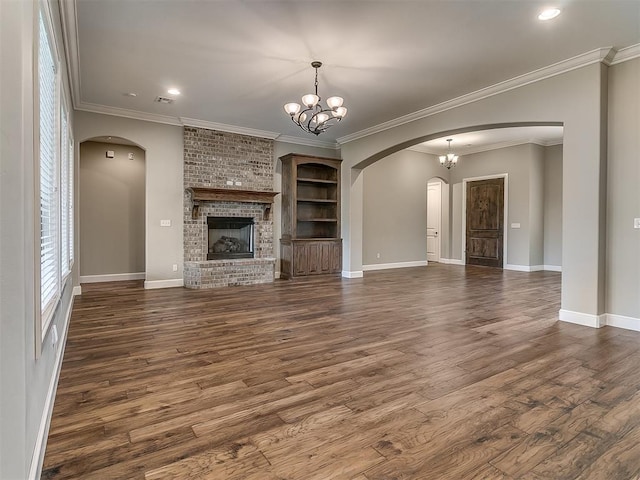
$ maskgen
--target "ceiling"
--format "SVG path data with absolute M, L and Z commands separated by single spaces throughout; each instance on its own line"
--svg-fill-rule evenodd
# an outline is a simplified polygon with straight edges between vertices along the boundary
M 319 96 L 342 95 L 349 110 L 345 120 L 320 136 L 318 140 L 332 142 L 417 111 L 606 46 L 618 49 L 640 43 L 640 0 L 559 0 L 554 4 L 563 10 L 559 18 L 542 23 L 536 16 L 549 2 L 533 0 L 381 1 L 368 0 L 338 1 L 142 0 L 69 0 L 65 28 L 76 53 L 70 55 L 75 107 L 79 109 L 116 112 L 127 115 L 141 114 L 177 122 L 205 122 L 253 129 L 306 139 L 316 139 L 295 126 L 281 106 L 313 90 L 314 72 L 309 63 L 318 59 L 324 64 L 319 73 Z M 169 106 L 153 102 L 157 95 L 175 99 Z M 181 95 L 167 94 L 169 87 L 181 89 Z

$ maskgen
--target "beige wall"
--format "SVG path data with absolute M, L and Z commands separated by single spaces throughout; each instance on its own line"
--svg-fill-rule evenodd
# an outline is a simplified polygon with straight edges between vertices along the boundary
M 80 276 L 115 274 L 140 273 L 145 271 L 145 151 L 135 146 L 121 145 L 88 141 L 80 145 L 79 194 L 78 208 L 80 213 L 79 228 Z M 114 152 L 114 158 L 106 158 L 107 150 Z M 133 159 L 127 158 L 131 152 Z
M 562 144 L 545 148 L 544 169 L 544 265 L 562 267 L 562 184 L 563 180 L 562 173 Z
M 608 154 L 608 195 L 606 241 L 607 245 L 607 273 L 606 277 L 607 313 L 635 318 L 637 327 L 640 328 L 640 261 L 640 229 L 633 229 L 634 218 L 640 218 L 640 58 L 613 66 L 609 70 L 609 131 Z

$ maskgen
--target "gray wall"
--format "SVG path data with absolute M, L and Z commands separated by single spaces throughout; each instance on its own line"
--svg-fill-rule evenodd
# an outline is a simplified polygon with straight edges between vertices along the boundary
M 34 274 L 36 261 L 39 261 L 39 232 L 36 228 L 35 175 L 34 166 L 38 161 L 34 148 L 34 75 L 33 68 L 37 39 L 34 34 L 37 16 L 37 3 L 27 1 L 9 2 L 1 1 L 0 6 L 0 106 L 0 415 L 0 477 L 4 480 L 21 480 L 32 475 L 39 478 L 38 468 L 44 451 L 39 448 L 42 435 L 46 438 L 48 427 L 46 420 L 52 404 L 68 321 L 68 313 L 72 303 L 72 282 L 69 276 L 65 282 L 60 300 L 51 325 L 56 327 L 60 336 L 59 342 L 53 346 L 50 327 L 43 341 L 40 357 L 36 360 L 36 287 L 40 280 Z M 55 34 L 60 42 L 59 15 L 56 9 L 54 15 Z M 62 58 L 61 70 L 67 95 L 66 66 Z M 57 2 L 52 2 L 53 9 L 57 8 Z
M 640 229 L 633 229 L 633 219 L 640 217 L 640 58 L 609 67 L 609 131 L 608 154 L 608 195 L 606 241 L 607 247 L 606 296 L 608 313 L 640 319 Z
M 182 280 L 183 248 L 183 142 L 182 127 L 85 112 L 76 111 L 74 116 L 76 128 L 76 143 L 100 136 L 111 136 L 125 138 L 145 149 L 145 202 L 146 206 L 145 219 L 146 242 L 145 249 L 145 259 L 146 285 L 179 285 Z M 159 222 L 164 219 L 171 220 L 171 227 L 161 227 Z M 178 264 L 178 271 L 173 273 L 172 264 Z
M 562 267 L 562 184 L 563 180 L 562 169 L 563 165 L 562 158 L 562 144 L 545 148 L 544 167 L 544 265 Z
M 417 143 L 485 125 L 515 126 L 527 122 L 561 122 L 564 126 L 563 168 L 565 181 L 563 187 L 563 273 L 562 277 L 561 314 L 563 318 L 588 323 L 597 322 L 604 311 L 604 283 L 605 273 L 602 266 L 605 249 L 601 236 L 605 228 L 605 212 L 603 207 L 606 196 L 606 175 L 602 174 L 607 161 L 602 148 L 607 145 L 604 124 L 603 98 L 606 94 L 606 65 L 595 63 L 503 92 L 467 102 L 460 101 L 420 118 L 342 144 L 343 172 L 352 178 L 351 184 L 343 184 L 342 207 L 345 250 L 343 268 L 350 277 L 362 270 L 362 247 L 363 183 L 358 172 L 378 159 Z
M 145 151 L 137 147 L 88 141 L 80 145 L 79 196 L 78 208 L 80 213 L 79 229 L 80 233 L 80 276 L 113 274 L 140 273 L 145 271 Z M 114 158 L 106 158 L 106 150 L 114 151 Z M 129 153 L 133 153 L 134 160 L 128 158 Z
M 531 144 L 521 145 L 461 156 L 457 167 L 452 170 L 451 181 L 454 186 L 459 185 L 453 192 L 460 197 L 452 199 L 457 207 L 454 213 L 460 217 L 453 217 L 453 223 L 457 225 L 452 258 L 462 259 L 462 199 L 463 191 L 462 180 L 472 178 L 506 173 L 508 177 L 508 215 L 505 219 L 506 243 L 506 263 L 511 265 L 526 266 L 541 264 L 543 248 L 542 241 L 542 147 Z M 520 223 L 520 229 L 511 228 L 512 223 Z M 539 263 L 532 264 L 530 259 L 535 259 Z
M 403 150 L 383 159 L 364 170 L 363 265 L 368 265 L 420 261 L 426 261 L 426 194 L 428 181 L 437 176 L 446 176 L 448 172 L 439 165 L 437 159 L 432 155 L 409 150 Z M 442 257 L 446 259 L 448 240 L 448 235 L 444 234 L 441 238 L 442 246 Z M 448 231 L 448 225 L 444 225 L 442 231 Z M 443 188 L 443 198 L 446 194 L 446 188 Z M 448 219 L 443 218 L 443 224 L 446 224 Z M 447 206 L 445 201 L 443 207 Z

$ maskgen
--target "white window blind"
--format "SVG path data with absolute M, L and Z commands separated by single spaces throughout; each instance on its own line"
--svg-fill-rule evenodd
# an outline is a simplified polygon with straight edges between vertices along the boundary
M 73 265 L 74 257 L 74 164 L 75 166 L 74 157 L 74 143 L 71 135 L 71 131 L 69 128 L 67 137 L 68 165 L 68 216 L 69 220 L 68 227 L 68 236 L 69 266 Z
M 61 207 L 60 211 L 61 217 L 60 225 L 61 229 L 61 243 L 60 247 L 61 271 L 63 279 L 70 272 L 69 241 L 69 160 L 69 150 L 66 145 L 69 134 L 68 129 L 68 123 L 66 110 L 63 105 L 61 117 L 61 144 L 60 148 L 61 156 L 60 196 L 61 200 Z
M 39 21 L 39 58 L 38 62 L 39 78 L 40 190 L 40 277 L 41 314 L 43 318 L 42 325 L 45 329 L 59 293 L 59 226 L 58 160 L 57 135 L 56 119 L 57 115 L 57 76 L 56 65 L 45 23 L 41 11 Z

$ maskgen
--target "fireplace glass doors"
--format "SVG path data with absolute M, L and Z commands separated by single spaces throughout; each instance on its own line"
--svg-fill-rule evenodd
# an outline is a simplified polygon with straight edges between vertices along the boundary
M 254 258 L 254 222 L 253 218 L 234 217 L 207 217 L 208 233 L 208 243 L 207 260 L 250 258 Z

